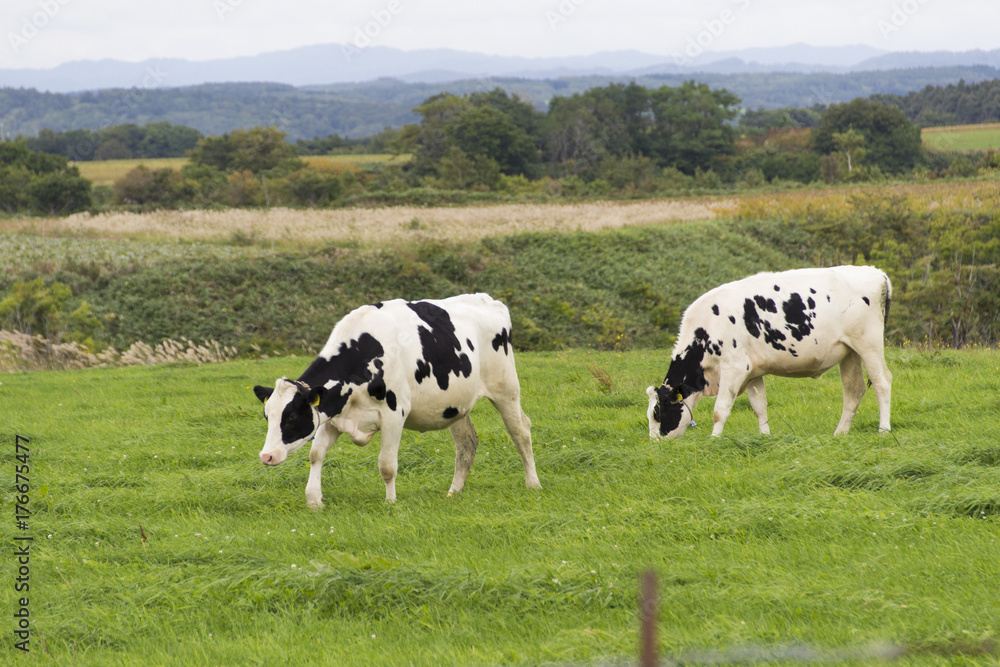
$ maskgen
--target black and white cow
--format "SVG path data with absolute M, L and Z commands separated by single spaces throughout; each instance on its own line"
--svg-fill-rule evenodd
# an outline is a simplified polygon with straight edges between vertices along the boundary
M 456 448 L 455 474 L 448 495 L 462 491 L 475 456 L 479 440 L 469 415 L 477 400 L 486 396 L 496 407 L 521 456 L 528 488 L 540 488 L 534 464 L 529 419 L 521 409 L 519 384 L 514 362 L 510 317 L 506 306 L 483 293 L 412 302 L 397 300 L 359 307 L 338 322 L 321 353 L 297 380 L 278 379 L 274 388 L 256 386 L 253 391 L 263 403 L 269 429 L 260 457 L 264 464 L 277 465 L 312 438 L 306 498 L 310 507 L 322 507 L 321 472 L 325 454 L 341 434 L 347 434 L 356 445 L 366 446 L 378 430 L 382 432 L 379 465 L 388 501 L 395 501 L 398 450 L 403 429 L 422 431 L 450 429 Z
M 835 435 L 848 432 L 865 390 L 862 368 L 863 363 L 879 403 L 879 431 L 890 431 L 891 374 L 884 361 L 884 330 L 891 300 L 891 285 L 885 273 L 873 267 L 843 266 L 828 268 L 802 269 L 776 273 L 762 273 L 717 287 L 696 299 L 685 312 L 666 376 L 661 386 L 647 388 L 649 400 L 647 413 L 651 439 L 681 436 L 692 421 L 692 413 L 701 396 L 715 396 L 713 437 L 721 434 L 736 397 L 746 391 L 762 433 L 769 434 L 764 375 L 816 378 L 839 363 L 843 389 L 843 411 Z

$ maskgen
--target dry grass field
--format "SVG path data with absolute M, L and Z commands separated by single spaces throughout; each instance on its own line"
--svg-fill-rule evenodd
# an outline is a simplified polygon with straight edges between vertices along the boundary
M 152 170 L 167 168 L 179 170 L 188 163 L 188 158 L 184 157 L 174 158 L 148 158 L 74 162 L 82 177 L 87 179 L 97 186 L 111 186 L 135 167 L 142 165 Z M 371 154 L 306 156 L 302 158 L 307 164 L 317 167 L 331 165 L 336 168 L 355 167 L 365 164 L 377 163 L 396 164 L 405 164 L 413 157 L 409 155 Z
M 354 242 L 364 245 L 395 241 L 439 239 L 468 240 L 491 236 L 541 230 L 586 231 L 627 226 L 707 219 L 715 217 L 714 208 L 719 204 L 704 200 L 673 200 L 662 199 L 631 202 L 600 202 L 569 204 L 515 204 L 490 206 L 358 208 L 340 209 L 233 209 L 222 211 L 160 211 L 142 214 L 124 212 L 93 215 L 82 213 L 63 218 L 18 218 L 0 221 L 0 232 L 27 230 L 42 234 L 71 235 L 106 238 L 161 239 L 224 241 L 240 238 L 261 242 L 324 243 Z
M 995 206 L 1000 199 L 1000 178 L 971 181 L 947 181 L 913 184 L 815 188 L 734 195 L 690 198 L 539 204 L 474 205 L 457 207 L 425 207 L 407 206 L 376 208 L 314 209 L 232 209 L 220 211 L 193 210 L 140 213 L 121 212 L 92 215 L 85 213 L 59 218 L 13 218 L 0 221 L 0 232 L 27 231 L 42 235 L 116 239 L 165 240 L 196 240 L 214 242 L 244 241 L 304 244 L 355 243 L 363 245 L 439 239 L 467 240 L 532 231 L 585 231 L 707 219 L 732 216 L 748 218 L 798 217 L 812 210 L 847 211 L 853 196 L 869 194 L 905 196 L 918 209 L 931 211 L 937 208 L 971 210 Z

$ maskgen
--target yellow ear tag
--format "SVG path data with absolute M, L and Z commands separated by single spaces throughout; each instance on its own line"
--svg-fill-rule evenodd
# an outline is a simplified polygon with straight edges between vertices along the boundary
M 682 402 L 684 398 L 682 393 L 679 391 L 676 395 L 675 400 L 677 402 Z
M 311 401 L 311 406 L 316 407 L 319 405 L 320 401 L 320 397 L 318 394 L 312 402 Z

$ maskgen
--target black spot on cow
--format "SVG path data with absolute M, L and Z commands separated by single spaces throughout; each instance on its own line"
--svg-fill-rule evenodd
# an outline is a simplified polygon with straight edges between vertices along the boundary
M 766 312 L 777 313 L 777 308 L 774 300 L 759 295 L 755 295 L 754 300 L 758 308 Z
M 424 301 L 407 303 L 408 307 L 416 313 L 426 326 L 419 326 L 418 330 L 422 351 L 422 359 L 418 360 L 414 379 L 419 383 L 432 374 L 442 390 L 448 389 L 451 374 L 467 377 L 471 375 L 472 365 L 468 355 L 461 352 L 461 344 L 456 335 L 454 324 L 446 310 L 436 305 Z
M 729 315 L 729 320 L 730 320 L 732 324 L 736 324 L 736 320 L 735 316 L 731 315 Z
M 315 359 L 299 378 L 298 382 L 311 389 L 320 400 L 318 408 L 322 413 L 331 417 L 340 414 L 353 390 L 349 387 L 343 392 L 344 385 L 369 385 L 369 391 L 384 396 L 385 388 L 383 377 L 382 359 L 384 350 L 380 342 L 369 333 L 362 333 L 358 338 L 349 342 L 342 342 L 336 352 L 329 358 L 320 356 Z
M 734 349 L 737 348 L 737 340 L 734 338 L 732 341 L 733 347 Z
M 787 338 L 781 331 L 775 328 L 766 320 L 761 317 L 756 307 L 755 303 L 768 312 L 778 312 L 772 299 L 766 300 L 757 295 L 753 300 L 749 298 L 745 299 L 744 308 L 744 323 L 748 332 L 756 338 L 760 338 L 763 332 L 764 341 L 777 350 L 783 350 L 787 349 L 780 343 Z
M 453 407 L 448 407 L 443 411 L 442 416 L 445 419 L 452 419 L 458 416 L 459 412 L 457 408 Z
M 511 333 L 505 328 L 503 328 L 500 333 L 496 334 L 492 341 L 493 350 L 499 351 L 500 347 L 502 346 L 504 350 L 504 354 L 508 355 L 508 347 L 512 346 Z
M 826 299 L 829 304 L 831 302 L 831 298 L 830 295 L 827 295 Z
M 428 377 L 430 376 L 430 365 L 422 359 L 418 359 L 416 363 L 415 379 L 418 384 Z
M 713 314 L 717 316 L 721 313 L 717 305 L 712 305 L 711 309 L 712 309 Z
M 774 290 L 775 292 L 779 292 L 780 290 L 780 286 L 778 285 L 774 285 Z
M 374 304 L 372 304 L 376 309 L 380 309 L 384 306 L 383 302 L 378 302 Z
M 799 341 L 803 340 L 814 328 L 812 322 L 812 318 L 806 311 L 806 305 L 798 293 L 792 293 L 789 299 L 782 304 L 782 308 L 784 315 L 787 327 L 793 337 Z
M 752 299 L 746 298 L 744 305 L 744 324 L 747 331 L 755 338 L 759 338 L 760 334 L 762 321 Z
M 391 390 L 387 390 L 384 380 L 381 373 L 381 362 L 376 360 L 380 373 L 376 376 L 368 383 L 368 392 L 371 397 L 377 400 L 386 402 L 388 407 L 394 411 L 396 408 L 396 399 L 395 395 Z
M 810 310 L 814 310 L 816 305 L 816 304 L 814 300 L 811 296 L 807 298 L 807 304 Z
M 780 342 L 788 339 L 780 330 L 775 328 L 768 322 L 763 321 L 764 331 L 763 335 L 764 341 L 776 350 L 782 351 L 787 348 Z
M 376 400 L 382 401 L 385 400 L 386 394 L 386 386 L 382 377 L 378 377 L 372 379 L 368 384 L 368 392 L 370 396 Z
M 470 351 L 475 351 L 473 344 L 470 339 L 466 338 L 466 343 Z
M 868 297 L 862 297 L 862 299 L 865 303 L 866 305 L 870 306 L 870 299 L 869 301 Z
M 811 294 L 817 294 L 816 290 L 812 288 L 809 289 L 811 290 L 809 290 Z

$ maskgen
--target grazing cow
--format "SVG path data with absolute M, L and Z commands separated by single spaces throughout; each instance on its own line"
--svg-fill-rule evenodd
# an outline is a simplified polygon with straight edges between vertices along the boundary
M 320 354 L 297 380 L 278 379 L 274 388 L 256 386 L 253 391 L 263 403 L 269 429 L 259 458 L 267 465 L 277 465 L 311 439 L 310 472 L 305 494 L 309 506 L 322 508 L 321 473 L 325 453 L 343 432 L 358 446 L 368 445 L 375 432 L 382 430 L 379 469 L 385 483 L 387 501 L 394 502 L 398 451 L 403 428 L 418 431 L 450 429 L 456 448 L 455 473 L 448 495 L 462 491 L 478 447 L 478 437 L 469 415 L 479 398 L 487 397 L 497 409 L 520 454 L 528 488 L 540 488 L 533 459 L 529 419 L 521 410 L 519 384 L 514 362 L 509 311 L 505 306 L 484 293 L 413 302 L 395 300 L 357 308 L 337 323 Z
M 865 390 L 861 363 L 865 366 L 879 404 L 879 431 L 890 431 L 891 374 L 884 360 L 884 330 L 891 300 L 891 285 L 885 273 L 873 267 L 843 266 L 828 268 L 803 269 L 776 273 L 762 273 L 717 287 L 696 299 L 685 312 L 666 376 L 661 386 L 647 388 L 650 438 L 679 437 L 692 421 L 692 413 L 701 396 L 715 396 L 713 437 L 721 434 L 736 397 L 746 391 L 762 434 L 769 434 L 764 375 L 816 378 L 839 363 L 843 390 L 843 411 L 835 435 L 848 432 Z

